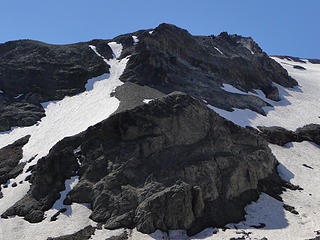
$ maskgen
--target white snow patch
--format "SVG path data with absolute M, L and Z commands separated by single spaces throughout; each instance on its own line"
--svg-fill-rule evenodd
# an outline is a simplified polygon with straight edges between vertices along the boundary
M 102 75 L 97 77 L 92 78 L 88 80 L 85 86 L 86 91 L 90 91 L 93 90 L 94 86 L 94 85 L 96 82 L 108 79 L 110 76 L 110 74 L 106 73 Z
M 3 94 L 5 92 L 2 90 L 0 90 L 0 94 Z
M 144 103 L 148 104 L 150 102 L 155 99 L 144 99 L 143 102 Z
M 221 52 L 223 51 L 220 51 L 217 47 L 213 47 L 222 55 L 225 55 Z
M 151 35 L 154 31 L 154 30 L 151 31 L 147 32 Z
M 42 102 L 41 104 L 44 109 L 48 107 L 49 104 L 55 104 L 59 101 L 48 101 L 46 102 Z
M 101 54 L 97 51 L 96 46 L 90 45 L 89 46 L 96 54 L 97 55 L 102 58 L 105 59 Z
M 73 151 L 74 155 L 75 154 L 80 152 L 81 150 L 81 145 L 80 145 L 75 149 Z
M 232 93 L 234 93 L 246 95 L 249 93 L 245 92 L 244 92 L 232 86 L 233 85 L 223 83 L 223 85 L 222 89 L 225 91 Z
M 250 126 L 251 125 L 251 121 L 257 116 L 257 113 L 249 109 L 241 109 L 233 108 L 234 112 L 233 110 L 232 112 L 218 108 L 211 105 L 208 105 L 209 108 L 213 110 L 221 116 L 225 118 L 242 127 Z
M 25 94 L 18 94 L 18 95 L 13 98 L 16 99 L 17 99 L 24 95 Z
M 136 45 L 139 41 L 138 37 L 136 36 L 132 36 L 133 40 L 133 45 Z
M 60 198 L 56 201 L 51 209 L 45 212 L 45 216 L 50 218 L 51 217 L 59 210 L 63 208 L 65 208 L 68 210 L 65 212 L 60 214 L 70 215 L 72 213 L 71 211 L 71 207 L 68 205 L 64 205 L 63 202 L 65 199 L 67 195 L 74 187 L 79 181 L 79 177 L 78 176 L 74 176 L 69 179 L 68 178 L 65 182 L 65 190 L 60 192 Z
M 107 44 L 111 47 L 111 48 L 115 56 L 115 58 L 119 58 L 121 54 L 123 47 L 122 49 L 122 45 L 115 42 L 111 42 Z M 128 56 L 127 58 L 121 60 L 120 63 L 121 63 L 121 61 L 124 63 L 125 63 L 124 66 L 124 68 L 128 60 Z M 111 61 L 116 61 L 113 59 L 111 59 Z M 123 69 L 121 73 L 122 73 L 124 69 Z

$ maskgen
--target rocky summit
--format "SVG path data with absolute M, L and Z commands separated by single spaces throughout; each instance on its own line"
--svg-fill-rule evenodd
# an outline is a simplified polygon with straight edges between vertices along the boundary
M 298 84 L 279 63 L 265 53 L 252 38 L 229 34 L 224 32 L 216 36 L 193 36 L 188 31 L 169 24 L 161 24 L 157 27 L 126 34 L 107 40 L 96 40 L 67 45 L 53 45 L 31 40 L 20 40 L 0 44 L 0 171 L 0 214 L 5 226 L 23 226 L 18 231 L 27 231 L 37 225 L 42 232 L 41 239 L 91 239 L 98 232 L 125 229 L 120 235 L 107 235 L 102 239 L 131 239 L 133 228 L 142 234 L 152 234 L 158 231 L 185 230 L 189 236 L 211 227 L 221 227 L 244 220 L 246 205 L 258 200 L 262 193 L 282 201 L 281 193 L 287 188 L 291 190 L 304 190 L 278 175 L 279 163 L 268 143 L 284 145 L 290 142 L 309 141 L 319 145 L 319 125 L 311 124 L 292 131 L 279 126 L 242 127 L 219 115 L 213 108 L 229 113 L 240 111 L 249 111 L 257 116 L 266 117 L 267 110 L 283 102 L 283 89 L 297 88 Z M 294 71 L 305 72 L 308 68 L 306 60 L 293 65 Z M 293 205 L 281 204 L 281 209 L 290 209 L 294 214 L 298 214 Z M 264 228 L 267 224 L 259 222 L 256 228 Z M 287 56 L 278 61 L 289 61 Z M 98 102 L 106 104 L 97 108 Z

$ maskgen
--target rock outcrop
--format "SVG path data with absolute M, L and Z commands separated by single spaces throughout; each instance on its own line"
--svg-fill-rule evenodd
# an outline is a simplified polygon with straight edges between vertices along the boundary
M 59 191 L 64 190 L 64 181 L 71 176 L 79 175 L 79 182 L 69 193 L 63 203 L 68 204 L 74 202 L 91 204 L 92 212 L 91 217 L 94 221 L 104 223 L 106 228 L 112 229 L 124 227 L 129 228 L 137 227 L 140 232 L 150 233 L 158 229 L 166 231 L 170 229 L 186 229 L 190 235 L 210 226 L 222 226 L 227 223 L 241 220 L 244 216 L 244 206 L 253 200 L 256 200 L 261 189 L 268 190 L 267 179 L 276 174 L 276 161 L 265 140 L 247 129 L 242 128 L 223 118 L 208 108 L 203 102 L 182 93 L 174 93 L 129 110 L 117 113 L 102 122 L 75 136 L 66 138 L 54 146 L 47 157 L 41 159 L 33 170 L 31 180 L 32 186 L 27 195 L 4 213 L 2 217 L 13 215 L 25 216 L 28 221 L 35 222 L 42 220 L 44 211 L 50 208 L 59 197 Z M 80 145 L 81 152 L 74 152 Z
M 272 85 L 272 81 L 286 87 L 293 87 L 298 83 L 288 76 L 287 72 L 277 63 L 273 59 L 269 58 L 251 38 L 246 38 L 236 35 L 229 35 L 224 32 L 217 36 L 193 36 L 184 30 L 168 24 L 160 24 L 150 35 L 147 31 L 135 33 L 139 39 L 139 43 L 133 48 L 124 52 L 123 56 L 130 54 L 132 55 L 122 76 L 121 80 L 149 86 L 167 94 L 174 91 L 181 91 L 200 99 L 204 99 L 211 105 L 231 111 L 235 108 L 243 109 L 247 108 L 265 115 L 262 107 L 269 105 L 256 96 L 237 94 L 224 91 L 221 88 L 223 83 L 229 84 L 245 92 L 261 89 L 267 97 L 273 100 L 279 100 L 279 94 L 277 88 Z M 126 37 L 131 38 L 130 34 Z
M 288 130 L 284 128 L 275 126 L 271 127 L 267 127 L 259 126 L 260 133 L 258 133 L 268 141 L 268 142 L 282 146 L 290 142 L 297 142 L 308 141 L 316 143 L 318 145 L 320 145 L 320 125 L 318 124 L 310 124 L 303 127 L 299 128 L 294 131 Z
M 109 66 L 89 48 L 89 45 L 94 45 L 101 55 L 108 59 L 112 57 L 112 51 L 105 40 L 94 40 L 89 42 L 66 45 L 53 45 L 31 40 L 20 40 L 0 44 L 0 90 L 4 93 L 0 93 L 0 131 L 4 131 L 8 130 L 13 126 L 29 126 L 34 124 L 44 116 L 44 111 L 40 103 L 52 100 L 59 100 L 66 96 L 74 95 L 85 90 L 85 85 L 88 79 L 107 73 Z
M 50 237 L 46 239 L 48 240 L 87 240 L 91 238 L 91 237 L 94 233 L 96 229 L 96 228 L 90 225 L 86 227 L 85 228 L 80 230 L 75 233 L 63 236 L 57 237 Z
M 30 136 L 28 135 L 1 149 L 0 150 L 0 186 L 2 183 L 5 187 L 9 187 L 7 183 L 10 179 L 14 178 L 20 174 L 23 170 L 25 163 L 19 163 L 19 162 L 22 157 L 22 148 L 28 141 Z M 2 191 L 1 193 L 1 185 L 0 187 L 0 198 L 4 197 L 3 196 Z M 12 185 L 13 187 L 17 185 L 17 183 L 13 183 Z
M 19 163 L 19 162 L 22 157 L 22 148 L 28 141 L 30 136 L 28 135 L 1 149 L 0 150 L 0 184 L 5 184 L 9 179 L 14 178 L 20 173 L 21 173 L 25 164 L 23 163 Z

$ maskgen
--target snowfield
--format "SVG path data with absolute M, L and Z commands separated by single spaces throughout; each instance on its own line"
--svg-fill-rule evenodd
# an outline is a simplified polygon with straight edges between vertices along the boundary
M 258 201 L 246 206 L 246 220 L 239 223 L 232 223 L 227 225 L 228 229 L 209 228 L 192 237 L 188 237 L 183 230 L 170 231 L 166 233 L 159 231 L 149 235 L 143 234 L 135 230 L 120 229 L 116 230 L 96 229 L 90 240 L 104 240 L 109 237 L 121 235 L 125 231 L 131 240 L 206 239 L 227 239 L 244 237 L 241 239 L 261 239 L 265 237 L 269 240 L 309 239 L 316 236 L 315 231 L 320 230 L 320 193 L 318 189 L 320 182 L 320 147 L 309 141 L 299 143 L 289 143 L 283 147 L 271 144 L 269 145 L 273 153 L 280 162 L 278 169 L 281 177 L 294 184 L 301 186 L 303 190 L 292 191 L 288 190 L 282 194 L 284 204 L 262 192 Z M 125 68 L 129 57 L 117 61 L 123 49 L 121 45 L 113 42 L 109 44 L 115 54 L 113 59 L 104 59 L 110 66 L 110 73 L 87 81 L 85 92 L 72 97 L 66 97 L 62 100 L 44 103 L 46 116 L 36 125 L 30 127 L 14 128 L 10 131 L 0 134 L 0 148 L 5 146 L 26 135 L 31 134 L 29 142 L 23 147 L 23 157 L 21 161 L 26 162 L 33 157 L 36 157 L 31 162 L 26 164 L 24 172 L 15 179 L 10 180 L 8 188 L 1 188 L 4 196 L 0 201 L 0 214 L 24 196 L 29 189 L 29 182 L 24 182 L 13 189 L 10 183 L 22 181 L 29 174 L 25 172 L 28 167 L 35 164 L 39 158 L 47 155 L 52 146 L 65 137 L 74 135 L 103 120 L 110 116 L 119 107 L 119 99 L 109 96 L 116 87 L 122 84 L 119 78 Z M 261 98 L 274 106 L 263 109 L 268 113 L 266 117 L 247 109 L 230 112 L 210 106 L 208 106 L 222 116 L 241 126 L 279 126 L 292 130 L 310 123 L 320 124 L 320 110 L 319 106 L 320 92 L 320 64 L 301 63 L 275 58 L 298 82 L 300 87 L 285 89 L 277 84 L 282 100 L 278 103 L 265 98 L 264 94 L 259 90 L 247 93 L 239 90 L 228 84 L 223 84 L 223 90 L 241 94 L 251 94 Z M 61 196 L 50 210 L 46 212 L 46 218 L 40 223 L 32 224 L 17 216 L 7 219 L 0 219 L 0 240 L 44 240 L 48 238 L 74 233 L 89 225 L 98 226 L 89 219 L 91 212 L 87 205 L 81 204 L 63 205 L 63 200 L 67 194 L 77 183 L 79 177 L 75 176 L 65 182 L 66 189 L 61 192 Z M 293 206 L 300 214 L 296 215 L 284 210 L 283 204 Z M 67 208 L 66 212 L 60 214 L 56 221 L 49 220 L 60 208 Z M 293 69 L 293 64 L 303 66 L 306 70 Z M 97 51 L 94 45 L 89 47 L 98 55 L 103 58 Z M 146 104 L 153 99 L 143 99 Z M 81 151 L 81 145 L 74 152 Z M 139 41 L 133 37 L 135 44 Z M 259 230 L 252 226 L 260 226 Z

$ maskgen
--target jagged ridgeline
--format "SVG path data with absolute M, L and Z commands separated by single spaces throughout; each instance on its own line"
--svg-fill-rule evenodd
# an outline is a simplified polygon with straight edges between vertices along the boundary
M 121 77 L 122 81 L 148 86 L 165 94 L 175 91 L 181 91 L 200 99 L 205 99 L 213 106 L 231 111 L 232 108 L 249 109 L 264 114 L 262 107 L 269 105 L 256 96 L 235 94 L 221 90 L 222 83 L 226 83 L 246 92 L 255 89 L 261 89 L 267 97 L 273 100 L 279 100 L 278 89 L 271 84 L 274 82 L 286 87 L 291 87 L 297 84 L 278 63 L 268 57 L 251 38 L 247 38 L 236 35 L 230 35 L 223 33 L 217 36 L 192 36 L 187 31 L 168 24 L 161 24 L 150 34 L 148 30 L 144 30 L 129 34 L 122 35 L 111 40 L 94 40 L 89 42 L 66 45 L 52 45 L 30 40 L 11 41 L 0 45 L 0 90 L 4 92 L 0 97 L 0 130 L 5 131 L 14 126 L 28 126 L 34 124 L 44 116 L 44 111 L 40 104 L 42 102 L 61 99 L 65 96 L 71 96 L 85 90 L 85 85 L 88 79 L 98 76 L 108 71 L 109 66 L 96 54 L 87 45 L 94 45 L 99 53 L 107 59 L 112 58 L 112 52 L 107 43 L 111 41 L 115 41 L 122 44 L 124 48 L 120 58 L 131 55 L 124 73 Z M 135 45 L 132 36 L 138 36 L 139 42 Z
M 186 229 L 190 235 L 196 233 L 207 227 L 220 226 L 243 219 L 245 205 L 257 199 L 261 191 L 273 193 L 280 183 L 276 170 L 277 162 L 265 140 L 253 131 L 235 125 L 208 108 L 207 104 L 230 111 L 234 108 L 249 109 L 264 115 L 263 107 L 270 105 L 257 96 L 233 93 L 224 89 L 224 84 L 229 84 L 244 92 L 260 90 L 271 100 L 279 101 L 279 91 L 272 83 L 287 87 L 298 85 L 279 64 L 272 59 L 250 38 L 222 33 L 217 36 L 193 36 L 184 30 L 170 24 L 162 24 L 152 30 L 143 30 L 119 36 L 111 40 L 98 40 L 67 45 L 52 45 L 30 40 L 11 41 L 0 45 L 0 131 L 6 131 L 15 126 L 32 126 L 46 115 L 41 103 L 75 95 L 85 91 L 88 79 L 113 72 L 107 62 L 116 55 L 108 44 L 115 42 L 123 46 L 118 60 L 129 58 L 120 80 L 124 83 L 115 89 L 111 96 L 120 100 L 119 107 L 110 117 L 73 136 L 69 136 L 60 141 L 33 166 L 26 170 L 31 174 L 26 180 L 32 184 L 27 194 L 2 214 L 2 218 L 17 215 L 32 223 L 41 222 L 46 217 L 45 212 L 51 209 L 65 187 L 65 180 L 78 175 L 79 181 L 63 200 L 64 204 L 87 203 L 92 211 L 90 218 L 109 229 L 126 228 L 135 228 L 144 233 L 151 233 L 157 230 Z M 20 174 L 24 165 L 19 164 L 23 146 L 27 147 L 29 135 L 0 150 L 7 155 L 14 151 L 12 159 L 7 160 L 0 156 L 0 160 L 12 164 L 8 168 L 0 162 L 0 172 L 4 182 Z

